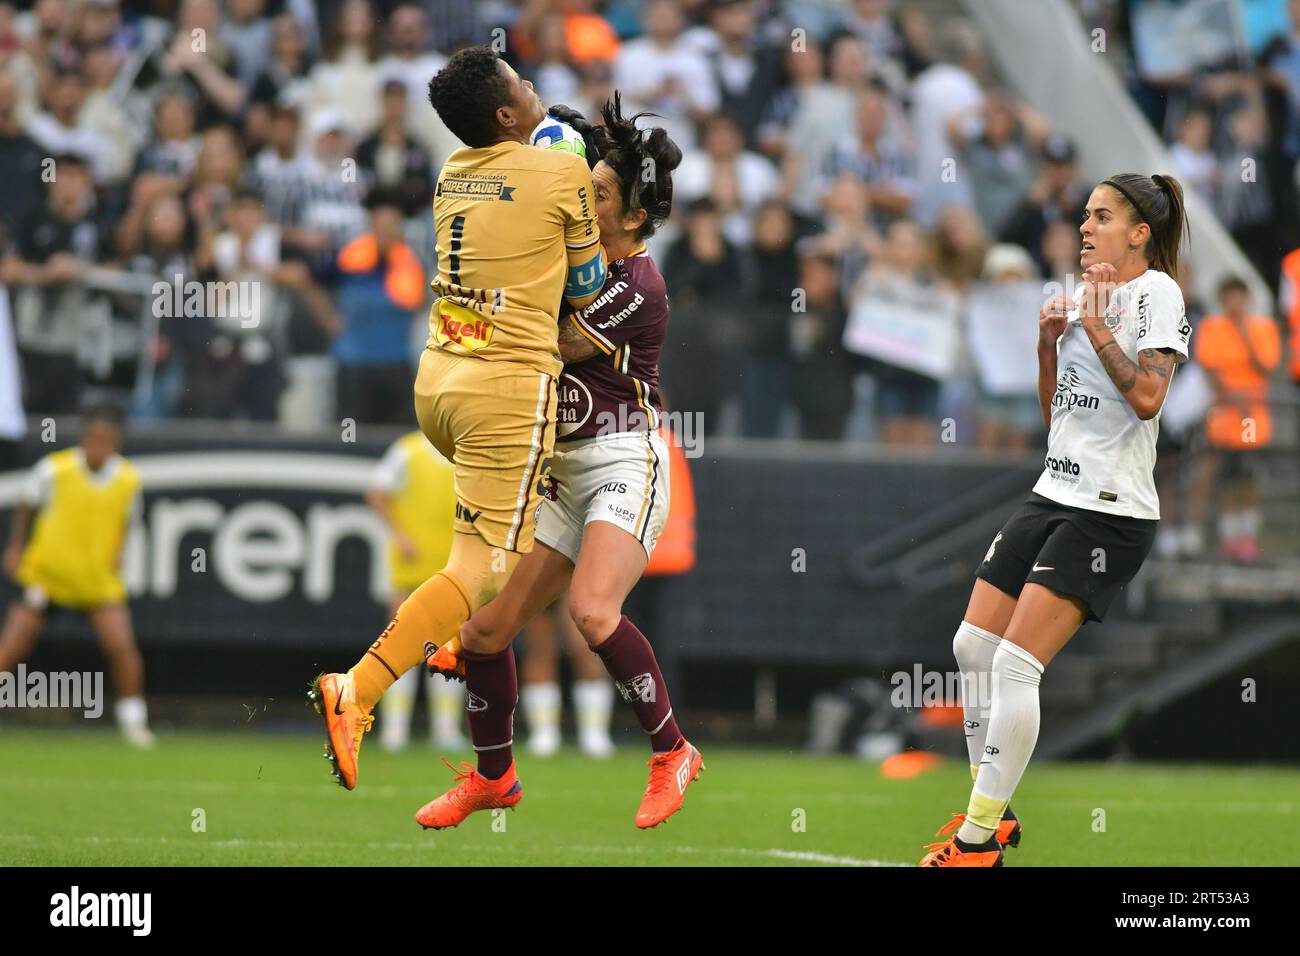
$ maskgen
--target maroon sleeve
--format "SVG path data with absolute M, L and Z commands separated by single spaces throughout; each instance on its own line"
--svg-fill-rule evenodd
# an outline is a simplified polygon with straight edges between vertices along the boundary
M 611 354 L 642 330 L 663 322 L 667 308 L 667 299 L 661 283 L 652 280 L 659 276 L 644 277 L 652 281 L 641 282 L 634 269 L 621 269 L 617 273 L 611 272 L 600 295 L 591 304 L 570 313 L 575 325 L 604 354 Z

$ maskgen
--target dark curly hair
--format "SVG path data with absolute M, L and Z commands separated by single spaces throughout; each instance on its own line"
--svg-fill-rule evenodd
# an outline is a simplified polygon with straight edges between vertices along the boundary
M 640 238 L 650 237 L 671 214 L 673 190 L 672 173 L 682 162 L 682 152 L 662 127 L 653 127 L 646 132 L 637 127 L 637 120 L 658 114 L 642 112 L 628 118 L 621 116 L 621 96 L 616 92 L 603 108 L 604 146 L 601 158 L 619 179 L 624 214 L 644 208 L 648 216 L 636 235 Z
M 489 146 L 499 138 L 500 128 L 495 117 L 498 108 L 512 104 L 507 81 L 500 71 L 498 56 L 487 46 L 471 46 L 456 52 L 443 68 L 429 80 L 427 98 L 448 129 L 470 148 Z

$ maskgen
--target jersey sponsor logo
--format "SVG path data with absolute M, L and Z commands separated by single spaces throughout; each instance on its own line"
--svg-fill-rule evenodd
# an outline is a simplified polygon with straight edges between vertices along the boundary
M 597 324 L 597 328 L 604 330 L 615 328 L 636 311 L 645 301 L 643 295 L 639 291 L 634 294 L 633 301 L 608 320 Z
M 593 493 L 593 497 L 603 494 L 626 494 L 628 489 L 625 482 L 615 481 L 610 481 L 597 488 Z
M 1068 411 L 1076 408 L 1094 410 L 1100 407 L 1099 397 L 1089 394 L 1083 390 L 1080 376 L 1077 367 L 1073 364 L 1068 364 L 1058 380 L 1056 393 L 1053 397 L 1052 404 L 1054 408 L 1062 408 Z
M 463 178 L 448 176 L 438 182 L 435 196 L 448 196 L 472 200 L 513 201 L 513 191 L 519 187 L 506 186 L 503 179 Z
M 561 375 L 558 387 L 557 436 L 564 437 L 576 431 L 585 425 L 591 415 L 594 405 L 592 395 L 587 385 L 579 379 L 566 374 Z
M 1143 291 L 1139 296 L 1137 310 L 1137 339 L 1141 340 L 1150 330 L 1150 309 L 1149 292 Z
M 439 319 L 435 333 L 435 339 L 439 345 L 455 345 L 472 352 L 486 347 L 491 344 L 494 328 L 493 324 L 483 319 L 466 320 L 452 315 L 445 311 L 439 311 Z
M 617 295 L 628 288 L 628 283 L 622 280 L 618 280 L 607 288 L 597 299 L 583 308 L 580 312 L 581 317 L 590 318 L 600 309 L 611 303 Z M 603 324 L 598 328 L 606 328 Z
M 581 209 L 582 216 L 586 223 L 585 236 L 591 236 L 593 233 L 593 219 L 592 219 L 585 186 L 580 186 L 577 191 Z
M 1072 483 L 1076 483 L 1080 480 L 1081 468 L 1079 464 L 1066 457 L 1059 458 L 1049 455 L 1044 458 L 1044 466 L 1050 473 L 1052 478 L 1066 481 Z

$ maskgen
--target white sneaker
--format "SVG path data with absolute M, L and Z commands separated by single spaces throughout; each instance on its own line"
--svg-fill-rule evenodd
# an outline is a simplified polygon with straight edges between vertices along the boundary
M 561 744 L 561 739 L 558 732 L 541 731 L 530 734 L 527 744 L 527 752 L 534 757 L 549 757 L 554 755 L 559 751 Z
M 156 744 L 155 735 L 146 727 L 122 727 L 121 731 L 124 738 L 130 745 L 139 749 L 152 749 Z
M 608 758 L 614 753 L 615 747 L 607 732 L 585 732 L 580 734 L 579 741 L 580 750 L 587 756 L 598 759 Z

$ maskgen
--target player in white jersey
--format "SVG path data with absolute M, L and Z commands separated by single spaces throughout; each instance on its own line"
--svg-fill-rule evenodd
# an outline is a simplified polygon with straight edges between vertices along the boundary
M 1008 805 L 1036 744 L 1040 718 L 1038 690 L 1043 670 L 1087 620 L 1101 620 L 1109 604 L 1138 571 L 1154 541 L 1159 505 L 1153 478 L 1159 417 L 1177 362 L 1187 359 L 1190 330 L 1176 273 L 1185 220 L 1181 185 L 1172 177 L 1120 174 L 1103 181 L 1092 191 L 1081 227 L 1083 284 L 1073 297 L 1055 296 L 1044 305 L 1039 316 L 1039 398 L 1049 435 L 1043 473 L 1027 500 L 994 538 L 978 570 L 969 604 L 953 644 L 961 673 L 966 734 L 973 784 L 966 814 L 958 813 L 938 832 L 949 839 L 930 845 L 921 866 L 1002 866 L 1005 846 L 1018 845 L 1022 828 Z

